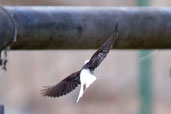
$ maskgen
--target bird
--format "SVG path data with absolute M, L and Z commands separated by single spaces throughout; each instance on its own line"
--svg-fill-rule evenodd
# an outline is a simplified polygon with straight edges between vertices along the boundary
M 45 97 L 59 97 L 65 95 L 69 93 L 73 90 L 80 85 L 80 89 L 78 97 L 76 102 L 78 103 L 79 100 L 83 95 L 86 89 L 96 80 L 96 76 L 94 75 L 94 71 L 101 63 L 106 57 L 110 50 L 112 48 L 115 41 L 118 35 L 118 23 L 117 21 L 115 25 L 115 29 L 114 31 L 109 37 L 92 56 L 90 59 L 91 60 L 86 60 L 81 70 L 75 72 L 71 74 L 58 83 L 52 86 L 48 86 L 44 87 L 45 88 L 41 90 L 41 95 Z

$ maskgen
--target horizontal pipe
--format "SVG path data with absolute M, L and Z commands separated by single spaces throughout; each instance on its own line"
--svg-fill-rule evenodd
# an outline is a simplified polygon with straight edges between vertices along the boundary
M 127 8 L 123 7 L 63 7 L 31 6 L 33 7 L 25 6 L 4 6 L 5 9 L 12 14 L 16 24 L 17 32 L 17 41 L 13 44 L 12 49 L 91 49 L 98 48 L 108 37 L 114 30 L 115 23 L 119 20 L 119 24 L 118 31 L 119 29 L 119 34 L 115 48 L 120 49 L 162 49 L 171 48 L 171 8 L 157 8 L 141 7 L 143 8 L 135 7 L 131 7 Z

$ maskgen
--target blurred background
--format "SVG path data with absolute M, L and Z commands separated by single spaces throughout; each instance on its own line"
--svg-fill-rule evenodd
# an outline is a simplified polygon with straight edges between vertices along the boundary
M 171 114 L 171 78 L 170 74 L 171 62 L 171 52 L 167 50 L 111 50 L 108 56 L 95 72 L 97 79 L 87 90 L 77 105 L 76 101 L 79 91 L 79 87 L 68 95 L 58 98 L 45 98 L 40 95 L 40 90 L 45 86 L 51 85 L 55 84 L 71 73 L 80 69 L 82 66 L 85 60 L 89 59 L 95 50 L 60 50 L 40 51 L 10 51 L 8 57 L 7 72 L 0 70 L 0 104 L 5 105 L 5 114 L 82 114 L 102 114 L 106 113 L 119 114 Z M 0 5 L 33 5 L 78 6 L 153 6 L 157 7 L 164 6 L 171 6 L 171 0 L 83 0 L 11 0 L 0 0 Z

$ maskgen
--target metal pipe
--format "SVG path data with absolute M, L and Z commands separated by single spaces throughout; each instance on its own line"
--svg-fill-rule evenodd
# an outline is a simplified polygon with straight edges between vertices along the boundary
M 4 105 L 0 105 L 0 114 L 4 114 Z
M 0 52 L 1 54 L 1 50 L 2 50 L 6 47 L 12 43 L 14 37 L 16 32 L 15 23 L 11 14 L 1 6 L 0 7 Z
M 5 6 L 4 8 L 13 15 L 13 17 L 16 23 L 17 32 L 17 41 L 12 47 L 12 49 L 87 49 L 98 48 L 107 38 L 112 32 L 115 24 L 118 19 L 119 23 L 119 36 L 117 40 L 117 45 L 113 48 L 124 49 L 155 49 L 157 48 L 162 49 L 167 48 L 171 48 L 171 8 L 157 8 L 141 7 L 143 8 L 134 7 L 130 8 L 120 7 L 114 8 L 116 7 L 54 7 L 36 6 L 32 7 L 14 6 Z

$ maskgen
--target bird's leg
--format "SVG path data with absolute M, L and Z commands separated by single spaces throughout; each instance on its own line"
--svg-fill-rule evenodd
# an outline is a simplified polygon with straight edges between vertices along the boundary
M 83 86 L 83 90 L 85 93 L 86 88 L 86 84 L 84 84 Z

